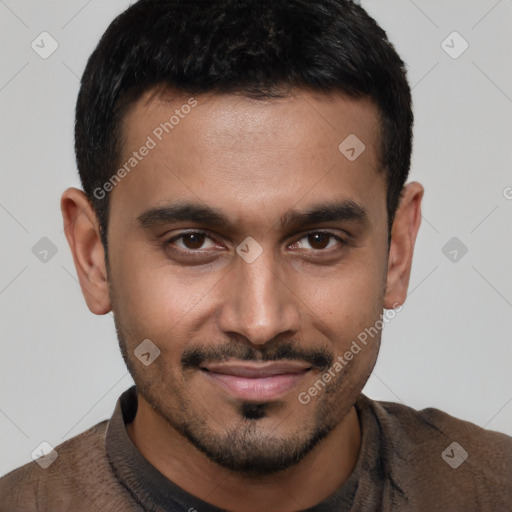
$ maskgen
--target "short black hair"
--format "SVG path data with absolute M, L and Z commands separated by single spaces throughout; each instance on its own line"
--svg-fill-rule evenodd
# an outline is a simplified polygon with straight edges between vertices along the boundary
M 404 64 L 382 28 L 356 2 L 344 0 L 140 0 L 117 17 L 109 26 L 89 59 L 83 75 L 76 108 L 75 147 L 78 169 L 83 187 L 99 219 L 102 241 L 106 249 L 110 196 L 100 197 L 94 191 L 102 188 L 115 172 L 119 163 L 122 146 L 122 124 L 124 112 L 146 91 L 161 86 L 192 95 L 204 93 L 241 94 L 254 98 L 285 97 L 294 87 L 325 93 L 339 92 L 353 98 L 370 97 L 378 107 L 381 137 L 379 157 L 382 170 L 386 173 L 388 222 L 391 226 L 410 167 L 413 117 L 411 95 Z

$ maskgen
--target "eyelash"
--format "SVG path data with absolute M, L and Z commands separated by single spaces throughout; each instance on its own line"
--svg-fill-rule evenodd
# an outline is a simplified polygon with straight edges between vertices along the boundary
M 174 244 L 177 240 L 182 239 L 188 235 L 200 235 L 205 237 L 216 243 L 214 237 L 210 236 L 208 232 L 197 230 L 193 231 L 183 232 L 165 241 L 164 245 L 167 249 Z M 334 239 L 343 247 L 348 244 L 347 240 L 331 232 L 319 230 L 320 231 L 312 231 L 303 235 L 297 241 L 292 244 L 293 245 L 312 235 L 319 234 L 325 235 L 329 237 L 329 239 Z M 188 255 L 204 255 L 209 250 L 193 249 L 174 248 L 171 249 L 175 252 Z M 333 251 L 333 248 L 326 249 L 305 249 L 317 253 L 323 253 L 327 254 Z

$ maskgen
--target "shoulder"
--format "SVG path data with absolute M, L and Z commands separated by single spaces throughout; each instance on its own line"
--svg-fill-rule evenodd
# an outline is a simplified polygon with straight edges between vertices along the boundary
M 491 465 L 495 463 L 502 469 L 507 466 L 512 470 L 512 437 L 502 433 L 485 429 L 473 423 L 454 417 L 447 413 L 435 408 L 428 408 L 419 410 L 397 403 L 372 401 L 375 412 L 381 420 L 393 426 L 396 436 L 408 441 L 416 446 L 444 441 L 457 442 L 461 445 L 465 444 L 471 453 L 468 452 L 468 461 L 470 456 L 474 459 L 481 459 Z
M 116 496 L 123 495 L 124 489 L 119 489 L 120 485 L 112 472 L 105 450 L 105 436 L 108 422 L 104 421 L 73 438 L 55 447 L 57 458 L 50 457 L 41 465 L 34 461 L 14 470 L 0 479 L 0 512 L 22 512 L 42 511 L 57 512 L 71 510 L 92 510 L 98 507 L 103 510 L 114 510 L 107 505 L 115 501 Z M 109 496 L 112 501 L 105 501 Z
M 465 502 L 471 507 L 465 510 L 512 510 L 512 438 L 502 433 L 486 430 L 470 422 L 459 419 L 435 408 L 417 410 L 397 403 L 373 401 L 364 397 L 367 406 L 372 409 L 385 439 L 384 446 L 390 461 L 390 471 L 394 474 L 395 480 L 410 490 L 411 495 L 424 504 L 430 500 L 435 507 L 442 503 L 455 507 Z

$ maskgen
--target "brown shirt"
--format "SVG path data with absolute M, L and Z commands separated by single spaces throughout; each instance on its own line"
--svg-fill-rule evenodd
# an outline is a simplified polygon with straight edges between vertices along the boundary
M 361 394 L 356 404 L 362 430 L 362 444 L 355 470 L 340 489 L 308 511 L 323 512 L 359 511 L 370 512 L 406 511 L 445 512 L 512 512 L 512 438 L 500 433 L 488 431 L 432 408 L 419 411 L 395 403 L 373 401 Z M 0 512 L 134 512 L 149 511 L 212 512 L 220 510 L 189 494 L 168 480 L 140 454 L 128 436 L 125 425 L 134 419 L 137 407 L 136 390 L 132 387 L 121 395 L 111 420 L 103 422 L 56 447 L 58 458 L 45 470 L 34 461 L 0 478 Z

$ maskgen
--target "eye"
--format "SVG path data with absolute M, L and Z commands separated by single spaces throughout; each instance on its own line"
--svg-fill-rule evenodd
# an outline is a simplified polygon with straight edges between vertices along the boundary
M 344 240 L 340 238 L 340 237 L 328 232 L 314 232 L 302 237 L 299 241 L 295 243 L 293 248 L 303 249 L 310 250 L 317 250 L 322 251 L 336 246 L 337 245 L 344 245 Z
M 168 240 L 167 244 L 175 246 L 182 250 L 189 251 L 196 251 L 200 249 L 209 249 L 217 246 L 215 243 L 206 233 L 200 232 L 186 232 L 188 233 L 183 233 Z

